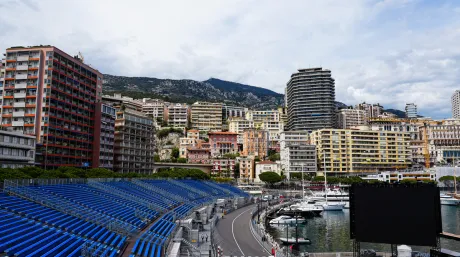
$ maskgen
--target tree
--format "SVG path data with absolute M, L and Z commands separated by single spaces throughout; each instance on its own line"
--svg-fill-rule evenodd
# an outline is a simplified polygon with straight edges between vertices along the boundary
M 268 157 L 270 161 L 274 162 L 280 160 L 280 154 L 278 153 L 274 153 L 276 154 L 273 154 Z
M 161 160 L 160 161 L 160 156 L 158 154 L 154 154 L 154 162 L 160 162 Z
M 259 162 L 260 161 L 260 157 L 256 156 L 254 159 L 254 162 Z
M 175 158 L 174 159 L 180 158 L 179 157 L 179 149 L 176 147 L 174 147 L 171 152 L 171 159 Z
M 38 167 L 34 167 L 33 166 L 29 167 L 25 167 L 17 169 L 18 171 L 22 172 L 27 175 L 31 177 L 32 178 L 36 178 L 43 174 L 45 170 L 42 169 Z
M 448 181 L 454 181 L 454 176 L 442 176 L 444 177 L 440 177 L 439 181 L 443 181 L 441 182 Z M 460 181 L 460 177 L 456 177 L 456 179 L 459 183 Z
M 185 158 L 178 158 L 177 161 L 177 163 L 187 163 L 187 159 Z
M 240 156 L 240 154 L 238 153 L 228 153 L 226 154 L 225 155 L 224 153 L 223 158 L 230 159 L 237 159 L 235 158 Z
M 32 177 L 19 170 L 12 169 L 8 168 L 0 168 L 0 181 L 3 182 L 3 180 L 8 179 L 28 179 L 32 178 Z
M 234 168 L 234 178 L 236 179 L 240 177 L 240 167 L 239 162 L 236 162 Z
M 264 172 L 259 175 L 260 180 L 267 184 L 272 185 L 281 181 L 282 179 L 280 175 L 275 172 Z
M 268 157 L 269 156 L 273 155 L 277 153 L 276 150 L 270 149 L 269 149 L 267 153 Z

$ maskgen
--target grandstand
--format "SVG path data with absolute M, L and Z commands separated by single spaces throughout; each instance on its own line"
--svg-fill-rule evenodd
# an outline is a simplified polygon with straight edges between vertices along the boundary
M 244 197 L 249 196 L 242 191 L 230 185 L 189 179 L 179 180 L 127 179 L 69 179 L 50 182 L 45 180 L 5 181 L 4 190 L 0 195 L 0 255 L 13 256 L 125 256 L 136 257 L 140 256 L 157 257 L 164 256 L 170 238 L 176 230 L 176 220 L 186 217 L 193 210 L 220 198 Z

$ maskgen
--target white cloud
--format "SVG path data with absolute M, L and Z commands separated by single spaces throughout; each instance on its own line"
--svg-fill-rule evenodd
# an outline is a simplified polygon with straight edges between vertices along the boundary
M 0 49 L 18 45 L 52 44 L 71 54 L 82 51 L 87 61 L 102 72 L 130 76 L 150 76 L 162 78 L 187 78 L 202 80 L 213 77 L 269 88 L 282 93 L 291 73 L 299 68 L 322 66 L 331 70 L 336 81 L 337 99 L 351 105 L 361 101 L 381 103 L 387 107 L 403 109 L 405 102 L 417 102 L 422 114 L 437 117 L 450 117 L 450 94 L 458 88 L 460 53 L 458 46 L 460 38 L 460 18 L 457 14 L 460 7 L 457 2 L 437 6 L 429 1 L 370 0 L 276 1 L 239 0 L 235 1 L 152 1 L 94 0 L 5 0 L 0 2 L 0 32 Z

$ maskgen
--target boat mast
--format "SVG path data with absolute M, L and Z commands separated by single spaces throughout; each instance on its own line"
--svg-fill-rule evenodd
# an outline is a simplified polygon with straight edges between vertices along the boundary
M 458 196 L 457 195 L 457 191 L 456 178 L 456 165 L 454 165 L 454 177 L 453 175 L 454 179 L 454 197 Z
M 303 175 L 304 165 L 302 162 L 301 169 L 302 169 L 301 172 L 302 188 L 302 200 L 305 200 L 305 196 L 304 185 L 304 177 Z
M 326 154 L 324 149 L 323 151 L 324 167 L 324 177 L 325 189 L 326 205 L 328 204 L 327 189 L 327 178 L 326 163 Z

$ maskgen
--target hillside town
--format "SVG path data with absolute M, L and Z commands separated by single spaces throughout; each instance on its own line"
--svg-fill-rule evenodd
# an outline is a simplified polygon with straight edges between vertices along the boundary
M 150 98 L 134 99 L 119 93 L 108 95 L 102 93 L 104 79 L 101 72 L 85 63 L 82 56 L 73 56 L 53 46 L 8 47 L 0 68 L 0 167 L 5 168 L 17 168 L 31 166 L 52 169 L 63 166 L 86 168 L 105 168 L 120 173 L 152 174 L 159 167 L 188 167 L 201 169 L 214 177 L 234 178 L 244 182 L 260 182 L 259 175 L 264 172 L 275 172 L 287 179 L 297 177 L 301 173 L 320 176 L 324 172 L 338 176 L 373 176 L 387 172 L 429 171 L 434 166 L 455 165 L 460 155 L 460 91 L 452 92 L 452 119 L 436 120 L 421 116 L 417 111 L 417 103 L 406 103 L 404 119 L 386 111 L 379 103 L 361 103 L 341 108 L 336 107 L 335 84 L 332 71 L 320 67 L 296 70 L 286 81 L 284 105 L 272 110 L 255 110 L 223 103 L 198 101 L 192 104 L 168 102 Z M 433 177 L 418 174 L 415 179 L 429 179 Z

